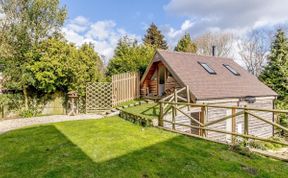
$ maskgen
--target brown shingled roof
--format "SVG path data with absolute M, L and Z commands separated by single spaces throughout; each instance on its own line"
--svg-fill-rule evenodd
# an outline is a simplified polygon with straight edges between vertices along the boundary
M 161 50 L 157 50 L 157 53 L 160 54 L 160 59 L 172 74 L 174 74 L 176 79 L 180 80 L 179 82 L 184 85 L 188 85 L 192 94 L 194 95 L 197 100 L 214 99 L 232 98 L 236 98 L 250 96 L 277 96 L 277 94 L 271 89 L 261 82 L 254 76 L 250 74 L 240 66 L 231 59 L 227 58 L 207 56 L 201 56 L 189 53 L 179 52 L 173 52 Z M 209 74 L 198 62 L 203 62 L 209 65 L 217 74 L 213 75 Z M 228 64 L 238 72 L 240 76 L 233 75 L 228 69 L 223 66 L 223 64 Z

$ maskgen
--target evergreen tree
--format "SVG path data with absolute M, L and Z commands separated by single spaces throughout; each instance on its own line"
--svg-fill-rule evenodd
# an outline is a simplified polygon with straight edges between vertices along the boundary
M 177 45 L 174 50 L 177 51 L 188 52 L 195 53 L 197 52 L 197 48 L 196 44 L 192 42 L 191 38 L 189 33 L 185 33 L 185 35 L 179 40 Z
M 271 52 L 269 56 L 268 63 L 261 74 L 260 73 L 259 79 L 279 94 L 276 104 L 277 109 L 288 109 L 288 54 L 288 40 L 286 37 L 284 32 L 280 29 L 279 29 L 275 35 L 275 39 L 272 44 L 271 48 Z M 280 115 L 280 124 L 286 126 L 288 126 L 288 117 L 284 115 Z
M 278 99 L 281 100 L 285 99 L 288 95 L 288 41 L 283 31 L 279 29 L 272 44 L 271 49 L 271 53 L 269 56 L 268 63 L 261 74 L 260 73 L 259 79 L 261 80 L 267 85 L 279 94 L 279 95 Z
M 154 23 L 152 23 L 148 29 L 147 28 L 146 35 L 144 37 L 143 41 L 145 45 L 149 45 L 153 47 L 153 48 L 168 49 L 168 47 L 167 43 L 164 38 L 164 36 Z
M 107 69 L 107 74 L 110 75 L 126 72 L 131 72 L 135 71 L 140 73 L 143 74 L 148 64 L 151 60 L 152 59 L 155 52 L 155 51 L 151 46 L 145 45 L 140 45 L 134 40 L 132 40 L 126 37 L 125 37 L 121 39 L 120 39 L 116 48 L 115 51 L 114 57 L 110 60 Z
M 79 94 L 83 96 L 85 92 L 87 82 L 92 82 L 101 81 L 104 76 L 102 75 L 103 65 L 101 60 L 97 53 L 94 50 L 94 46 L 91 44 L 84 44 L 79 48 L 72 44 L 67 43 L 65 40 L 61 39 L 53 38 L 49 38 L 49 39 L 41 41 L 41 43 L 33 48 L 29 53 L 26 53 L 25 57 L 31 62 L 27 64 L 25 74 L 29 79 L 29 90 L 35 90 L 44 94 L 50 94 L 57 91 L 67 92 L 72 90 L 76 90 Z

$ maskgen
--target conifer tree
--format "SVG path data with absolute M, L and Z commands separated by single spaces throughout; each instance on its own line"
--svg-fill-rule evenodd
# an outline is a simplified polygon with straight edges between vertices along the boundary
M 108 65 L 107 68 L 107 75 L 110 76 L 114 74 L 122 73 L 127 72 L 140 72 L 142 75 L 146 69 L 147 66 L 153 57 L 155 51 L 153 47 L 147 45 L 139 44 L 134 40 L 127 37 L 122 37 L 119 41 L 115 50 L 114 57 L 110 60 Z
M 168 49 L 168 47 L 167 43 L 164 38 L 164 36 L 158 28 L 153 22 L 147 30 L 145 35 L 143 41 L 145 45 L 149 45 L 153 47 L 153 48 Z
M 267 85 L 279 94 L 279 95 L 278 99 L 281 100 L 285 99 L 288 95 L 288 41 L 286 37 L 284 32 L 280 29 L 279 29 L 272 44 L 271 49 L 271 54 L 269 55 L 268 62 L 267 66 L 266 66 L 261 74 L 260 73 L 259 79 L 261 80 Z
M 197 48 L 196 44 L 192 42 L 191 38 L 189 33 L 185 33 L 185 35 L 179 40 L 177 45 L 174 50 L 177 51 L 188 52 L 195 53 L 197 52 Z
M 268 63 L 267 65 L 261 74 L 260 73 L 259 79 L 279 94 L 278 98 L 276 101 L 276 105 L 277 109 L 288 109 L 288 40 L 284 33 L 280 28 L 275 35 L 275 39 L 272 44 L 271 49 L 271 53 L 269 56 Z M 279 121 L 281 125 L 288 126 L 288 116 L 283 114 L 279 116 Z M 284 134 L 283 132 L 282 130 L 282 134 Z

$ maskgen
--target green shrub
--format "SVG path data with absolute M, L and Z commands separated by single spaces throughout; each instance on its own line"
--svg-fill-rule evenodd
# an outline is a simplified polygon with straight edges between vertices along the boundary
M 288 127 L 288 114 L 287 114 L 281 113 L 283 114 L 279 114 L 277 119 L 277 123 L 278 123 L 283 126 L 286 127 Z M 288 97 L 286 97 L 281 101 L 277 100 L 276 103 L 276 108 L 282 110 L 288 110 Z M 288 133 L 281 129 L 276 128 L 278 129 L 277 130 L 280 134 L 282 136 L 286 136 L 284 137 L 288 138 Z
M 153 124 L 151 119 L 143 117 L 144 116 L 136 115 L 122 110 L 121 109 L 120 114 L 119 116 L 124 119 L 129 121 L 135 124 L 143 126 L 143 127 L 152 126 Z
M 267 150 L 267 148 L 262 142 L 253 140 L 249 142 L 249 147 L 262 150 Z
M 34 115 L 33 111 L 28 109 L 29 110 L 24 110 L 19 113 L 20 117 L 29 118 L 34 116 Z
M 274 143 L 267 142 L 263 141 L 256 140 L 252 140 L 248 142 L 247 145 L 252 148 L 264 150 L 273 150 L 278 149 L 283 147 L 283 145 Z M 285 142 L 284 138 L 276 137 L 275 136 L 270 138 L 272 140 L 281 142 Z
M 32 107 L 28 109 L 22 109 L 19 114 L 20 118 L 21 117 L 27 118 L 34 117 L 40 114 L 40 112 L 39 112 L 37 107 Z
M 240 143 L 239 143 L 232 145 L 229 146 L 229 150 L 240 154 L 248 157 L 252 157 L 254 154 L 254 153 L 250 151 L 249 147 L 243 145 L 245 144 L 242 142 Z

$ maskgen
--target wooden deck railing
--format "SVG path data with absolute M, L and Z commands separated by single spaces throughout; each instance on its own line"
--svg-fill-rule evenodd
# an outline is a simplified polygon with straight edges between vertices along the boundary
M 171 105 L 170 108 L 167 110 L 165 109 L 167 109 L 169 105 L 169 102 L 173 102 L 172 101 L 176 102 L 180 101 L 185 102 L 188 104 L 190 103 L 190 98 L 189 87 L 188 86 L 184 87 L 178 90 L 176 89 L 173 91 L 175 92 L 163 98 L 159 101 L 160 105 L 160 113 L 163 112 L 168 111 L 166 112 L 167 115 L 167 113 L 171 108 Z M 178 95 L 182 93 L 184 93 L 186 96 L 186 98 L 180 96 Z M 187 105 L 189 111 L 189 104 L 188 106 Z M 167 102 L 168 102 L 168 103 L 164 103 Z M 160 104 L 163 103 L 162 105 Z M 175 113 L 177 112 L 176 110 Z
M 206 131 L 210 131 L 225 134 L 231 135 L 232 137 L 231 143 L 235 143 L 237 137 L 241 137 L 248 140 L 248 139 L 259 140 L 267 142 L 279 144 L 283 145 L 288 146 L 288 142 L 282 142 L 274 140 L 268 138 L 264 138 L 252 135 L 249 132 L 249 121 L 252 117 L 273 126 L 273 129 L 276 128 L 280 129 L 288 133 L 288 128 L 274 122 L 266 119 L 252 112 L 254 111 L 263 112 L 269 112 L 275 114 L 283 113 L 288 115 L 288 111 L 286 110 L 265 109 L 255 108 L 242 107 L 232 106 L 223 106 L 204 104 L 199 104 L 191 103 L 186 98 L 185 100 L 176 94 L 181 91 L 187 90 L 187 94 L 189 97 L 189 91 L 187 87 L 175 91 L 173 95 L 170 95 L 159 101 L 160 107 L 160 111 L 158 123 L 159 127 L 163 127 L 165 122 L 171 124 L 172 130 L 176 131 L 176 126 L 187 127 L 193 129 L 199 129 L 199 136 L 206 137 Z M 206 122 L 207 112 L 209 108 L 214 108 L 231 109 L 231 115 L 226 116 L 215 120 Z M 210 127 L 220 122 L 225 121 L 231 118 L 232 122 L 232 126 L 231 132 L 224 130 L 215 129 Z M 179 112 L 188 118 L 193 122 L 197 124 L 198 126 L 190 124 L 176 123 L 175 119 L 177 115 L 177 112 Z M 200 108 L 200 116 L 199 120 L 194 118 L 180 108 L 188 107 L 188 111 L 191 108 Z M 237 116 L 240 116 L 243 115 L 244 125 L 244 133 L 237 133 L 236 130 Z M 172 114 L 172 120 L 165 120 L 164 116 L 168 114 L 171 110 Z M 180 102 L 176 99 L 179 99 L 186 102 Z

